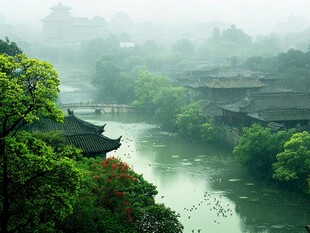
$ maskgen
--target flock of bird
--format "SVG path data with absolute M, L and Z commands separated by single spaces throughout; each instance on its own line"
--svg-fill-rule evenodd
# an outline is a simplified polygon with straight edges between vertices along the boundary
M 217 217 L 221 217 L 226 218 L 233 215 L 233 211 L 229 204 L 222 204 L 222 199 L 223 195 L 219 195 L 218 198 L 213 196 L 212 194 L 206 191 L 205 190 L 203 197 L 203 199 L 196 204 L 194 204 L 190 207 L 188 208 L 184 208 L 184 211 L 189 212 L 188 219 L 191 219 L 192 215 L 190 214 L 196 211 L 201 207 L 204 205 L 208 206 L 210 211 L 214 211 L 215 212 Z M 220 224 L 220 221 L 221 220 L 217 219 L 213 222 Z M 198 229 L 197 232 L 200 233 L 202 229 Z M 195 232 L 194 228 L 191 232 Z

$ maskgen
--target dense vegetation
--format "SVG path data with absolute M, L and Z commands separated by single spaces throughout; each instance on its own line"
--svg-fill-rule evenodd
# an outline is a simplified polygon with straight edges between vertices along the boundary
M 245 128 L 242 136 L 237 146 L 234 148 L 233 153 L 236 157 L 237 161 L 243 166 L 248 167 L 252 174 L 256 175 L 269 180 L 273 179 L 289 188 L 308 193 L 310 193 L 310 152 L 309 154 L 310 146 L 309 142 L 310 136 L 309 132 L 296 132 L 296 129 L 285 131 L 272 132 L 269 128 L 265 128 L 255 123 L 252 127 Z
M 0 232 L 7 232 L 182 232 L 183 227 L 178 220 L 178 216 L 175 212 L 161 204 L 156 204 L 154 198 L 157 193 L 155 186 L 144 180 L 142 176 L 135 173 L 128 165 L 117 159 L 111 158 L 105 160 L 84 158 L 79 149 L 66 145 L 63 135 L 56 132 L 44 134 L 36 132 L 32 133 L 25 130 L 28 125 L 43 118 L 48 118 L 59 122 L 63 121 L 63 112 L 57 108 L 55 103 L 59 90 L 59 81 L 57 73 L 49 63 L 30 58 L 19 52 L 14 57 L 3 52 L 0 56 L 0 95 L 1 99 L 0 130 Z M 4 40 L 8 50 L 16 45 Z
M 247 67 L 254 71 L 260 71 L 265 73 L 274 75 L 278 75 L 280 79 L 279 78 L 278 86 L 296 91 L 308 91 L 310 87 L 310 50 L 304 52 L 299 50 L 291 49 L 284 53 L 285 52 L 280 53 L 276 56 L 268 57 L 256 56 L 248 58 L 246 62 Z

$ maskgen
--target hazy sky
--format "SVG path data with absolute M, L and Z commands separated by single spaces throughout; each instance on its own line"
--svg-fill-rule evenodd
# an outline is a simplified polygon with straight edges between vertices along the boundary
M 286 21 L 286 18 L 291 15 L 304 15 L 309 21 L 310 4 L 310 0 L 61 0 L 63 4 L 72 7 L 72 16 L 82 16 L 91 18 L 97 15 L 104 17 L 109 22 L 116 12 L 126 12 L 134 22 L 152 21 L 153 22 L 194 22 L 221 21 L 235 24 L 239 27 L 246 29 L 256 28 L 260 30 L 265 28 L 267 31 L 271 28 L 278 22 Z M 59 0 L 0 0 L 0 15 L 4 15 L 7 21 L 22 22 L 37 24 L 52 11 L 48 8 L 59 3 Z

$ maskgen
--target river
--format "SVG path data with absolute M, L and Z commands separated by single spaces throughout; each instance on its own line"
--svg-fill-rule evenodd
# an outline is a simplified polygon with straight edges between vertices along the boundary
M 117 156 L 130 165 L 137 173 L 141 174 L 150 182 L 157 186 L 159 193 L 156 197 L 156 201 L 164 204 L 180 214 L 180 220 L 184 226 L 184 232 L 196 232 L 200 229 L 200 233 L 246 233 L 250 232 L 287 233 L 293 233 L 306 232 L 304 226 L 310 223 L 310 206 L 307 198 L 285 191 L 252 177 L 247 170 L 239 167 L 236 163 L 230 151 L 224 147 L 200 144 L 181 139 L 175 135 L 163 131 L 158 127 L 146 116 L 135 114 L 122 114 L 118 115 L 106 114 L 76 114 L 81 118 L 98 125 L 106 124 L 104 135 L 113 138 L 117 138 L 122 135 L 121 147 L 117 151 L 111 152 L 106 156 Z

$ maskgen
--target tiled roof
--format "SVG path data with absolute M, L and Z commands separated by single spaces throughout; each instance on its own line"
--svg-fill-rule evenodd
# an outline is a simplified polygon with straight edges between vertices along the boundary
M 47 132 L 52 131 L 58 131 L 62 132 L 65 136 L 67 143 L 75 146 L 83 150 L 83 153 L 87 155 L 93 155 L 106 153 L 119 148 L 121 144 L 120 142 L 121 136 L 117 139 L 113 139 L 103 136 L 104 128 L 105 125 L 101 126 L 97 126 L 88 122 L 82 120 L 77 117 L 72 113 L 64 118 L 64 123 L 58 123 L 47 119 L 43 119 L 39 122 L 32 125 L 30 130 L 33 131 Z
M 205 70 L 207 69 L 201 70 L 193 70 L 185 72 L 184 76 L 194 79 L 204 79 L 223 78 L 230 78 L 239 77 L 252 78 L 250 77 L 257 78 L 262 78 L 266 76 L 263 73 L 255 72 L 246 69 L 234 68 L 213 68 L 215 69 L 211 69 Z
M 121 144 L 120 141 L 121 137 L 117 139 L 111 139 L 102 135 L 92 134 L 77 134 L 75 135 L 67 135 L 66 138 L 67 142 L 74 145 L 75 146 L 82 149 L 84 154 L 91 155 L 97 154 L 106 153 L 119 148 Z
M 306 110 L 310 110 L 310 93 L 305 93 L 283 92 L 277 93 L 251 93 L 240 99 L 236 101 L 226 104 L 218 104 L 219 107 L 226 110 L 234 112 L 242 112 L 247 113 L 258 112 L 264 110 L 278 110 L 285 109 Z
M 66 116 L 64 119 L 64 123 L 60 123 L 53 121 L 45 119 L 43 119 L 38 123 L 33 126 L 33 128 L 38 130 L 42 132 L 55 131 L 60 131 L 66 135 L 71 135 L 80 134 L 91 133 L 100 134 L 104 132 L 104 129 L 105 125 L 101 126 L 98 126 L 82 120 L 78 118 L 73 114 L 72 115 Z
M 208 116 L 217 117 L 222 116 L 222 109 L 221 109 L 214 104 L 216 103 L 209 103 L 207 104 L 206 105 L 204 111 L 205 115 Z
M 214 89 L 221 89 L 240 88 L 257 88 L 262 87 L 267 85 L 263 83 L 258 79 L 244 78 L 226 78 L 224 79 L 216 79 L 209 81 L 211 82 L 205 83 L 205 85 L 206 87 Z
M 249 70 L 243 69 L 234 69 L 230 68 L 232 69 L 221 69 L 215 74 L 211 75 L 211 77 L 217 77 L 215 78 L 226 77 L 231 77 L 229 78 L 236 77 L 251 77 L 258 74 L 256 73 L 258 72 L 253 72 Z
M 247 114 L 249 117 L 260 120 L 265 122 L 294 121 L 306 120 L 310 120 L 310 110 L 305 110 L 291 109 L 285 110 L 269 110 L 251 113 Z

